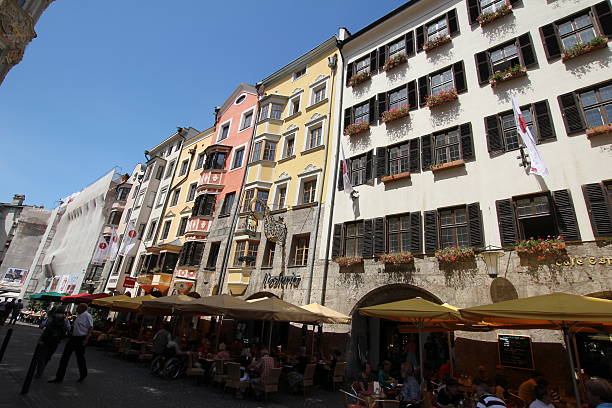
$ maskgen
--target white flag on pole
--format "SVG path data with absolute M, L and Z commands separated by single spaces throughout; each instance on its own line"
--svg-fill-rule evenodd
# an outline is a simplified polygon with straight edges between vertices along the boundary
M 106 240 L 102 234 L 97 243 L 92 259 L 91 263 L 100 265 L 104 263 L 108 255 L 110 248 Z
M 117 255 L 119 248 L 119 238 L 117 234 L 117 229 L 113 228 L 110 239 L 110 247 L 108 255 L 108 260 L 113 261 L 114 261 Z
M 124 255 L 128 254 L 135 245 L 137 240 L 137 232 L 135 228 L 134 223 L 130 220 L 126 229 L 121 248 L 119 252 L 120 255 Z
M 512 96 L 512 105 L 514 113 L 514 116 L 517 127 L 517 132 L 521 137 L 523 142 L 527 148 L 531 164 L 529 170 L 529 174 L 533 174 L 543 176 L 548 174 L 548 170 L 536 146 L 536 141 L 527 125 L 527 124 L 518 105 L 514 96 Z
M 340 167 L 343 180 L 343 191 L 348 194 L 351 198 L 354 191 L 349 175 L 347 161 L 344 154 L 342 143 L 340 143 Z

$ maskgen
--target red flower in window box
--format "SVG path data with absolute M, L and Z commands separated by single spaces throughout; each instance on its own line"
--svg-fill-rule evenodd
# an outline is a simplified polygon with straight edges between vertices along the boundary
M 402 253 L 383 254 L 379 255 L 377 261 L 383 263 L 393 265 L 400 265 L 412 263 L 414 261 L 414 257 L 411 253 L 407 252 L 400 252 Z
M 507 2 L 497 10 L 493 12 L 486 12 L 481 14 L 477 19 L 481 27 L 486 25 L 502 17 L 512 13 L 512 5 L 508 2 Z
M 596 136 L 610 134 L 612 133 L 612 124 L 607 124 L 603 125 L 594 127 L 591 127 L 586 130 L 586 134 L 589 139 Z
M 441 34 L 433 39 L 425 42 L 423 45 L 423 49 L 427 52 L 447 43 L 451 42 L 451 38 L 449 35 L 445 34 Z
M 539 261 L 548 260 L 560 257 L 564 257 L 566 253 L 566 245 L 562 236 L 556 238 L 538 239 L 531 238 L 527 240 L 519 241 L 515 249 L 519 255 L 534 257 Z
M 352 124 L 346 127 L 344 131 L 344 135 L 351 136 L 353 136 L 366 131 L 370 129 L 370 124 L 367 122 L 357 122 L 359 123 Z
M 566 61 L 590 52 L 594 50 L 603 48 L 607 47 L 608 38 L 604 36 L 599 36 L 594 38 L 588 42 L 584 43 L 579 43 L 575 45 L 571 48 L 563 51 L 562 57 L 562 61 Z
M 359 264 L 363 262 L 363 258 L 359 257 L 339 257 L 331 259 L 341 267 L 348 267 Z
M 456 89 L 452 88 L 451 90 L 443 91 L 435 95 L 428 96 L 426 99 L 426 105 L 430 108 L 448 103 L 454 101 L 458 99 L 458 95 Z
M 388 71 L 398 66 L 407 61 L 407 55 L 402 53 L 395 56 L 391 58 L 386 61 L 382 68 L 384 72 L 385 71 Z
M 489 84 L 493 87 L 497 86 L 501 82 L 528 75 L 527 74 L 527 69 L 519 64 L 502 71 L 497 71 L 489 77 Z
M 386 111 L 382 112 L 381 117 L 383 122 L 385 123 L 408 116 L 409 112 L 410 104 L 406 104 L 397 108 L 393 108 Z
M 445 263 L 447 264 L 452 263 L 463 262 L 468 261 L 474 259 L 475 255 L 474 250 L 470 248 L 448 247 L 437 251 L 436 250 L 435 255 L 437 259 L 440 263 Z
M 356 74 L 351 77 L 348 82 L 348 85 L 352 87 L 356 86 L 371 79 L 371 72 L 363 72 L 365 73 Z

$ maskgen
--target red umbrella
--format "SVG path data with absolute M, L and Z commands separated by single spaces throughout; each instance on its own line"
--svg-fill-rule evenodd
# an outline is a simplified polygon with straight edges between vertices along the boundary
M 63 296 L 61 299 L 62 302 L 71 303 L 91 303 L 93 300 L 101 298 L 109 297 L 111 295 L 104 293 L 93 294 L 85 293 L 80 294 L 67 296 Z

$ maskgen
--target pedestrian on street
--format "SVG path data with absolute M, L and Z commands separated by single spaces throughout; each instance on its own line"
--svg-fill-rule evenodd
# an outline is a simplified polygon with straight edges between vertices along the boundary
M 6 298 L 3 298 L 0 302 L 0 327 L 2 324 L 3 326 L 6 319 L 7 314 L 6 313 L 6 307 L 8 302 L 7 302 Z
M 11 324 L 15 325 L 23 308 L 23 304 L 22 299 L 19 299 L 17 303 L 13 302 L 11 319 L 9 320 L 9 324 Z
M 70 329 L 70 324 L 64 316 L 65 311 L 63 306 L 51 310 L 48 316 L 41 324 L 43 331 L 38 341 L 37 362 L 37 368 L 35 378 L 41 378 L 42 375 L 46 366 L 55 352 L 61 340 L 66 336 Z
M 93 326 L 93 318 L 87 311 L 87 306 L 84 302 L 77 306 L 77 316 L 73 324 L 72 334 L 67 342 L 62 355 L 55 378 L 49 381 L 51 383 L 59 383 L 63 381 L 69 360 L 73 351 L 76 355 L 77 362 L 79 369 L 79 377 L 77 382 L 81 382 L 87 377 L 87 370 L 85 356 L 85 347 L 90 336 Z
M 10 301 L 5 304 L 5 312 L 2 316 L 0 322 L 4 325 L 6 321 L 6 320 L 11 314 L 15 305 L 14 299 L 13 297 Z M 9 319 L 9 323 L 10 325 L 10 321 Z

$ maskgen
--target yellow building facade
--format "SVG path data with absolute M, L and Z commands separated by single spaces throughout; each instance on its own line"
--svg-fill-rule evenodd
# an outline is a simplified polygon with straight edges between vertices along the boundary
M 319 238 L 325 229 L 322 224 L 326 191 L 334 177 L 330 166 L 335 150 L 332 136 L 336 125 L 333 118 L 335 93 L 336 71 L 339 55 L 336 44 L 336 38 L 332 37 L 257 84 L 260 97 L 258 108 L 259 112 L 239 211 L 239 218 L 234 233 L 225 282 L 225 289 L 233 295 L 250 297 L 262 292 L 278 294 L 285 289 L 291 289 L 292 296 L 283 298 L 300 302 L 310 297 Z M 282 219 L 287 228 L 287 236 L 283 244 L 266 238 L 261 217 L 264 201 L 273 217 Z M 280 274 L 293 278 L 284 280 L 291 283 L 279 284 L 277 278 Z M 253 223 L 257 224 L 255 233 Z

